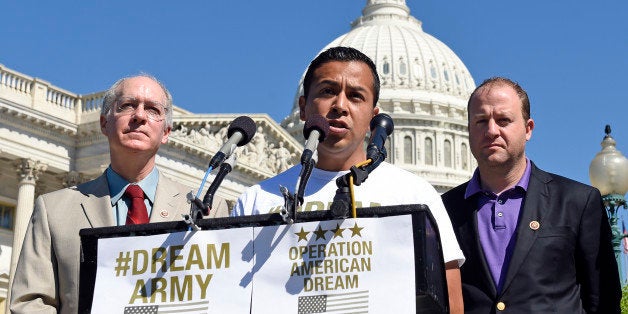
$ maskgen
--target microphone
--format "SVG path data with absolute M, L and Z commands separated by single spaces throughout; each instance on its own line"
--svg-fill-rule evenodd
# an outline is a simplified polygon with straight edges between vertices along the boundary
M 206 216 L 209 215 L 209 212 L 213 203 L 213 198 L 218 188 L 228 173 L 230 173 L 235 166 L 237 157 L 236 159 L 236 154 L 232 154 L 220 165 L 219 170 L 214 179 L 212 183 L 209 187 L 204 197 L 202 202 L 203 206 L 201 207 L 203 211 L 202 215 Z M 203 217 L 201 217 L 194 217 L 199 219 Z
M 294 196 L 285 187 L 279 188 L 284 197 L 285 205 L 281 212 L 282 217 L 286 222 L 291 223 L 296 219 L 296 208 L 303 204 L 305 188 L 316 162 L 313 157 L 319 143 L 323 141 L 329 132 L 330 125 L 323 116 L 318 114 L 310 117 L 305 123 L 303 131 L 304 136 L 307 140 L 300 160 L 302 167 L 296 183 Z
M 256 124 L 249 116 L 240 116 L 233 120 L 228 129 L 227 136 L 228 134 L 228 139 L 212 159 L 210 160 L 209 167 L 213 169 L 219 166 L 225 159 L 227 157 L 232 154 L 236 146 L 243 146 L 250 142 L 256 132 Z
M 354 181 L 354 185 L 358 186 L 367 179 L 369 174 L 386 158 L 386 151 L 384 145 L 387 138 L 393 131 L 394 127 L 392 118 L 388 114 L 381 113 L 372 118 L 370 125 L 371 135 L 370 142 L 367 147 L 367 159 L 371 159 L 371 163 L 360 167 L 352 166 L 349 173 L 336 179 L 337 190 L 330 208 L 333 216 L 345 218 L 349 216 L 349 211 L 352 207 L 352 201 L 350 195 L 349 176 L 353 177 Z
M 380 113 L 371 119 L 370 123 L 371 137 L 370 143 L 367 147 L 367 159 L 371 159 L 376 164 L 375 167 L 385 159 L 387 154 L 384 145 L 387 138 L 394 131 L 394 124 L 392 118 L 388 115 L 384 113 Z
M 314 115 L 305 122 L 303 132 L 304 136 L 307 140 L 305 144 L 305 148 L 302 154 L 301 159 L 301 164 L 304 165 L 308 164 L 317 148 L 318 144 L 324 140 L 329 132 L 330 127 L 328 121 L 321 115 Z

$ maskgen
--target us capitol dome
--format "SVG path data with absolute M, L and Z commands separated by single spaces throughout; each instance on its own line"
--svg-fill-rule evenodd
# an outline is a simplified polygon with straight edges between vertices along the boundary
M 394 120 L 395 129 L 386 142 L 389 162 L 425 178 L 442 193 L 468 180 L 476 166 L 476 162 L 470 152 L 467 129 L 467 100 L 476 85 L 466 66 L 451 49 L 439 40 L 423 31 L 422 22 L 411 16 L 405 0 L 368 0 L 361 16 L 351 23 L 351 30 L 335 39 L 318 53 L 335 46 L 348 46 L 358 49 L 367 55 L 375 62 L 381 82 L 380 98 L 377 104 L 382 112 L 389 114 Z M 304 141 L 302 133 L 304 122 L 299 119 L 298 99 L 303 93 L 303 71 L 291 112 L 280 124 L 299 141 Z

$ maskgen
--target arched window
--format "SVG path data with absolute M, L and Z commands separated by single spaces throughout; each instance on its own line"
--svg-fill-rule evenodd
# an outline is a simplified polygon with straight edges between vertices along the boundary
M 444 143 L 444 156 L 445 166 L 448 167 L 452 167 L 452 150 L 451 143 L 449 140 L 445 140 Z
M 462 169 L 464 170 L 468 170 L 469 165 L 468 162 L 468 149 L 466 143 L 462 143 L 461 148 L 461 161 Z
M 435 67 L 432 61 L 430 61 L 430 69 L 431 77 L 434 79 L 438 78 L 437 77 L 437 72 Z
M 404 60 L 402 59 L 404 58 L 400 58 L 399 70 L 401 75 L 405 75 L 407 70 L 406 68 L 406 64 Z
M 384 58 L 383 69 L 383 74 L 389 74 L 390 72 L 390 65 L 386 58 Z
M 412 164 L 413 155 L 412 142 L 412 138 L 409 136 L 405 136 L 404 139 L 404 163 L 408 164 Z
M 426 165 L 433 165 L 433 146 L 432 139 L 430 138 L 425 138 L 425 152 L 424 160 Z

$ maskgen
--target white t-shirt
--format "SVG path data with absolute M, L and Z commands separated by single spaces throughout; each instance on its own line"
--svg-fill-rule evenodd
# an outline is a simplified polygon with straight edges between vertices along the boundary
M 437 224 L 439 229 L 445 262 L 457 260 L 460 267 L 463 263 L 465 258 L 458 244 L 448 215 L 445 209 L 439 194 L 428 182 L 416 175 L 383 161 L 368 177 L 360 186 L 354 186 L 354 194 L 356 207 L 369 207 L 414 204 L 424 204 L 428 206 Z M 280 185 L 284 186 L 294 193 L 297 179 L 301 170 L 301 165 L 297 165 L 276 176 L 263 181 L 249 188 L 239 197 L 231 215 L 237 216 L 263 214 L 279 212 L 284 204 L 284 199 L 279 189 Z M 336 179 L 349 171 L 334 172 L 326 171 L 314 168 L 306 187 L 304 195 L 304 202 L 301 207 L 302 211 L 323 210 L 329 210 L 337 190 Z

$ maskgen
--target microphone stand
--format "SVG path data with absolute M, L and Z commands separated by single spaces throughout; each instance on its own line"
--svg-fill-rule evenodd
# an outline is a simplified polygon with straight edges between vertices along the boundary
M 204 211 L 203 212 L 203 216 L 209 215 L 213 201 L 214 196 L 218 188 L 228 173 L 230 173 L 235 166 L 237 158 L 236 158 L 235 154 L 231 154 L 226 161 L 221 164 L 219 171 L 207 191 L 204 197 L 202 202 Z
M 387 155 L 386 149 L 383 146 L 381 149 L 372 143 L 367 146 L 367 161 L 371 160 L 367 164 L 360 166 L 353 166 L 350 168 L 350 172 L 336 179 L 336 184 L 338 188 L 335 195 L 330 209 L 335 218 L 347 218 L 349 215 L 349 211 L 352 202 L 350 192 L 350 178 L 353 178 L 353 184 L 357 186 L 361 185 L 368 177 L 368 175 L 384 161 Z
M 190 197 L 191 201 L 190 215 L 183 215 L 185 221 L 190 227 L 192 229 L 196 231 L 200 230 L 195 221 L 203 219 L 203 216 L 209 215 L 213 201 L 213 198 L 218 188 L 228 173 L 230 173 L 235 166 L 236 162 L 235 154 L 232 153 L 221 165 L 220 163 L 219 171 L 207 191 L 202 201 L 197 197 Z
M 295 189 L 296 190 L 295 194 L 290 193 L 286 187 L 280 185 L 280 191 L 284 198 L 284 205 L 280 213 L 285 223 L 293 224 L 296 220 L 296 216 L 297 208 L 303 204 L 304 200 L 304 191 L 313 169 L 316 163 L 315 157 L 310 155 L 306 156 L 305 153 L 301 160 L 302 168 Z

